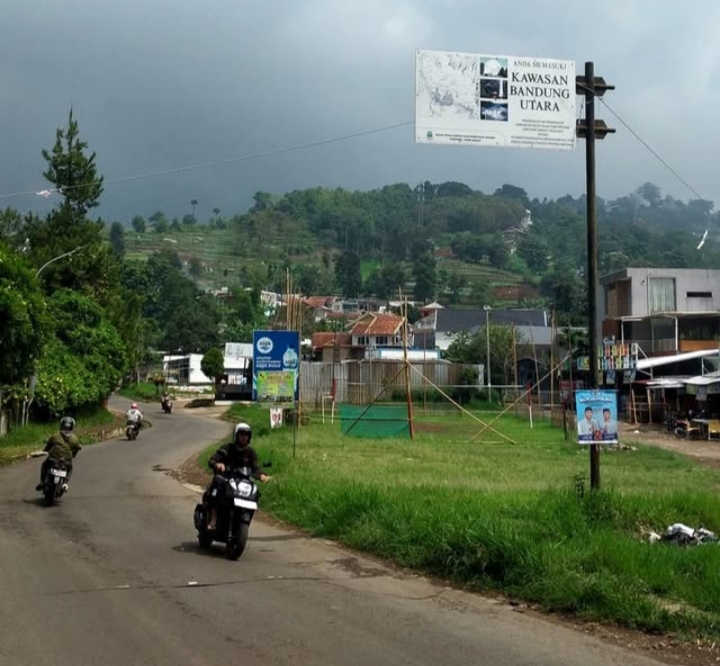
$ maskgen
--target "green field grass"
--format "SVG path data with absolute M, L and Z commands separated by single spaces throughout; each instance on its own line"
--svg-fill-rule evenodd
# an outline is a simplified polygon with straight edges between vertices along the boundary
M 575 482 L 588 473 L 588 453 L 546 423 L 536 423 L 532 431 L 527 422 L 505 415 L 494 425 L 515 444 L 489 431 L 471 442 L 480 425 L 468 417 L 437 416 L 417 420 L 417 439 L 363 439 L 341 436 L 339 424 L 321 426 L 316 418 L 298 430 L 294 458 L 291 427 L 270 432 L 267 412 L 260 407 L 235 407 L 229 412 L 229 418 L 248 420 L 255 426 L 255 440 L 261 459 L 272 459 L 274 479 L 265 492 L 263 510 L 311 532 L 425 572 L 449 578 L 472 589 L 499 591 L 550 610 L 652 631 L 720 638 L 720 545 L 682 549 L 673 545 L 645 543 L 643 530 L 663 531 L 670 523 L 679 522 L 720 531 L 720 473 L 679 455 L 649 446 L 602 453 L 602 492 L 577 494 Z M 210 450 L 200 458 L 206 464 Z

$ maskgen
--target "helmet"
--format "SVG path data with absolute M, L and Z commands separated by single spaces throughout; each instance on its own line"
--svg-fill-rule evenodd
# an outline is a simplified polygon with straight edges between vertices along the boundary
M 236 444 L 238 434 L 242 432 L 247 433 L 248 437 L 248 446 L 252 438 L 252 429 L 249 424 L 244 422 L 240 422 L 234 427 L 233 440 Z
M 138 404 L 134 402 L 131 405 L 131 409 L 138 409 Z
M 72 417 L 66 416 L 61 419 L 60 424 L 60 430 L 65 431 L 72 431 L 75 426 L 75 421 Z

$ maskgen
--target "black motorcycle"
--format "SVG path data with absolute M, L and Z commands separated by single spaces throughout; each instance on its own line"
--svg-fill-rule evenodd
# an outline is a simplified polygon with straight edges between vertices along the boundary
M 162 411 L 167 414 L 170 414 L 172 410 L 172 403 L 169 397 L 162 399 Z
M 246 547 L 250 525 L 258 506 L 260 494 L 254 475 L 249 467 L 240 468 L 227 468 L 221 473 L 216 472 L 216 476 L 224 480 L 218 484 L 211 484 L 203 494 L 202 501 L 196 505 L 194 513 L 194 523 L 198 533 L 199 544 L 201 548 L 210 548 L 215 541 L 225 543 L 226 558 L 236 561 L 242 554 Z M 211 495 L 214 499 L 214 503 L 217 515 L 215 528 L 211 531 L 208 527 L 210 508 L 208 501 Z M 270 462 L 262 464 L 264 468 L 271 467 Z
M 71 471 L 65 461 L 61 460 L 54 460 L 45 477 L 43 488 L 44 501 L 46 506 L 51 507 L 68 489 L 68 484 L 71 475 Z M 73 456 L 77 456 L 77 451 Z

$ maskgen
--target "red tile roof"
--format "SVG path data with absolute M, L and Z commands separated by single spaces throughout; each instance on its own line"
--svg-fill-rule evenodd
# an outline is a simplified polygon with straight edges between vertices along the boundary
M 323 331 L 321 332 L 315 332 L 312 336 L 311 344 L 313 349 L 317 349 L 327 347 L 332 347 L 335 341 L 339 346 L 350 345 L 351 343 L 351 335 L 348 333 Z
M 312 296 L 304 298 L 304 303 L 307 307 L 316 308 L 325 307 L 328 303 L 330 301 L 334 300 L 334 297 L 318 296 Z
M 395 335 L 401 327 L 404 321 L 403 317 L 390 313 L 368 313 L 358 319 L 351 331 L 353 335 Z

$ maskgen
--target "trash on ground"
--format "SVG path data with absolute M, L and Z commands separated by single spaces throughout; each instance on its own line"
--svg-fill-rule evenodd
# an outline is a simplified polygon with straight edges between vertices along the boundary
M 695 529 L 682 523 L 676 523 L 669 526 L 662 535 L 650 530 L 648 536 L 648 543 L 655 543 L 659 542 L 672 543 L 682 546 L 691 546 L 709 543 L 720 543 L 720 538 L 713 532 L 703 527 Z

